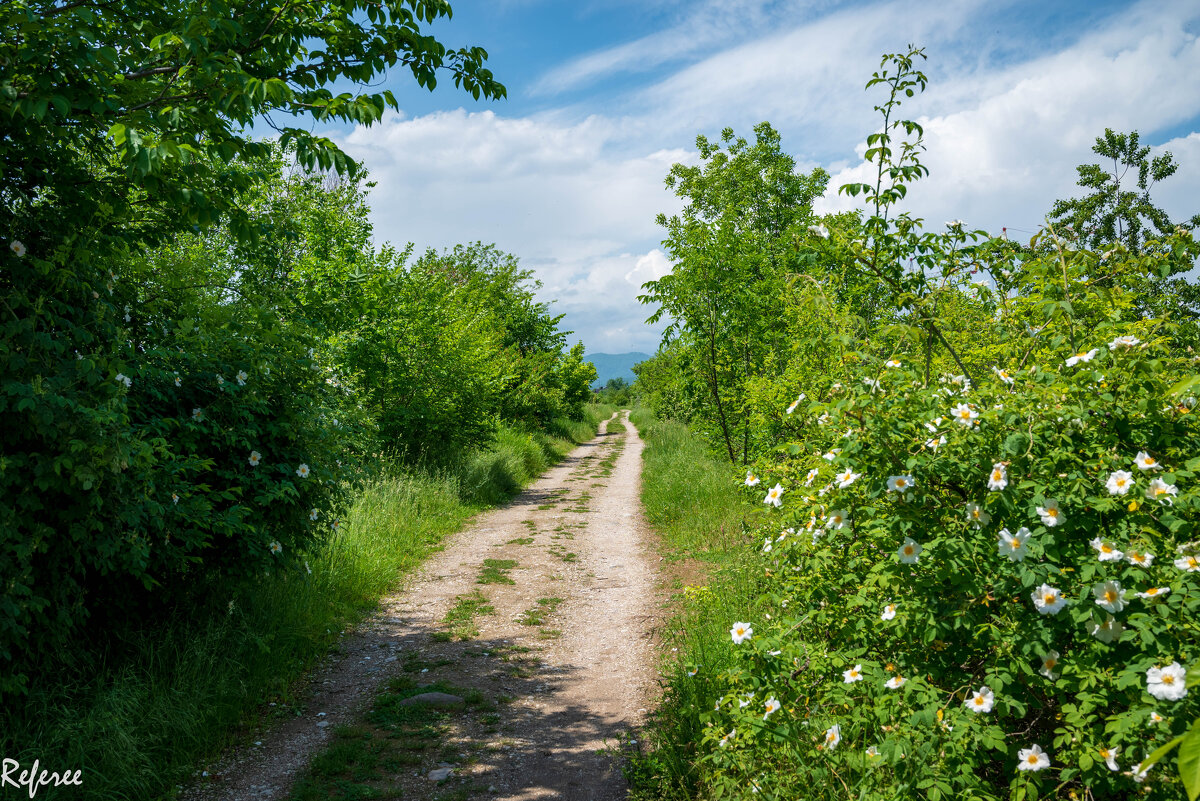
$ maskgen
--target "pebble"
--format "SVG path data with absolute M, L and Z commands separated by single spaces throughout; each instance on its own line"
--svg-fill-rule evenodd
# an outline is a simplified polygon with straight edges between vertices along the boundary
M 463 698 L 455 695 L 441 692 L 426 692 L 406 698 L 398 703 L 402 706 L 413 706 L 420 705 L 440 707 L 453 707 L 463 705 L 465 702 Z
M 441 768 L 430 771 L 428 775 L 428 779 L 434 781 L 442 781 L 448 778 L 453 773 L 453 768 L 446 767 L 448 768 Z

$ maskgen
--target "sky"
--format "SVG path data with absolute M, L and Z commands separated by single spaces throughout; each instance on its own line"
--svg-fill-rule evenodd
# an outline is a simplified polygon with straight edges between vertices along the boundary
M 921 45 L 927 54 L 928 91 L 906 102 L 905 114 L 925 125 L 929 177 L 912 188 L 905 207 L 932 227 L 960 218 L 971 227 L 1029 237 L 1057 199 L 1077 195 L 1075 164 L 1097 161 L 1089 149 L 1106 128 L 1140 131 L 1143 144 L 1172 152 L 1181 168 L 1152 195 L 1177 220 L 1200 211 L 1200 6 L 1193 0 L 1006 2 L 1002 0 L 886 0 L 879 2 L 817 0 L 453 0 L 454 18 L 436 22 L 429 31 L 447 46 L 480 45 L 489 52 L 488 65 L 508 90 L 504 101 L 475 101 L 447 80 L 429 93 L 398 68 L 385 80 L 403 108 L 373 126 L 322 130 L 370 170 L 375 241 L 441 249 L 480 239 L 513 254 L 543 282 L 539 292 L 590 352 L 655 351 L 663 328 L 644 324 L 653 309 L 637 302 L 641 284 L 670 270 L 655 216 L 676 213 L 683 204 L 663 183 L 672 163 L 697 163 L 696 135 L 716 137 L 725 126 L 751 139 L 753 125 L 767 120 L 781 133 L 783 147 L 805 173 L 820 165 L 832 175 L 829 192 L 815 206 L 821 213 L 855 208 L 836 187 L 864 178 L 865 138 L 877 128 L 881 90 L 863 90 L 883 54 Z

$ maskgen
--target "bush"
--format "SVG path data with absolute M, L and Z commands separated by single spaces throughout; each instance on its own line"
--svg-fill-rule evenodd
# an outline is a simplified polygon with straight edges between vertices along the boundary
M 704 731 L 696 750 L 700 793 L 713 797 L 935 799 L 1182 797 L 1182 788 L 1163 767 L 1149 773 L 1150 752 L 1188 730 L 1200 711 L 1185 674 L 1200 656 L 1193 630 L 1199 611 L 1200 427 L 1197 423 L 1192 329 L 1173 320 L 1148 318 L 1142 300 L 1164 277 L 1185 274 L 1200 256 L 1200 246 L 1183 227 L 1132 252 L 1120 244 L 1105 252 L 1082 251 L 1049 229 L 1024 246 L 969 231 L 957 220 L 939 234 L 887 209 L 922 172 L 919 124 L 890 118 L 884 132 L 869 139 L 868 159 L 879 162 L 879 183 L 844 188 L 873 202 L 876 214 L 850 235 L 824 232 L 817 247 L 884 286 L 898 313 L 885 325 L 861 328 L 838 303 L 815 303 L 833 333 L 825 364 L 775 396 L 793 399 L 774 421 L 787 440 L 744 480 L 753 503 L 783 508 L 776 524 L 759 529 L 756 547 L 766 589 L 728 620 L 728 652 L 688 676 L 708 697 L 672 682 L 673 698 L 691 698 L 692 717 Z M 918 51 L 888 58 L 873 82 L 891 86 L 888 115 L 926 79 L 913 68 Z M 1200 781 L 1193 770 L 1185 775 L 1190 796 Z M 1194 758 L 1199 738 L 1182 746 Z M 892 141 L 898 128 L 915 140 Z
M 1131 773 L 1152 749 L 1200 713 L 1194 696 L 1177 701 L 1152 697 L 1147 670 L 1200 657 L 1188 624 L 1200 611 L 1200 588 L 1193 577 L 1200 492 L 1194 481 L 1200 466 L 1200 434 L 1193 414 L 1168 393 L 1164 346 L 1121 347 L 1122 327 L 1098 329 L 1087 344 L 1115 343 L 1069 368 L 1039 364 L 1015 374 L 1012 386 L 996 375 L 978 385 L 923 387 L 916 373 L 903 367 L 882 371 L 877 389 L 847 384 L 809 410 L 827 418 L 798 446 L 809 455 L 790 458 L 772 473 L 786 485 L 782 526 L 764 530 L 765 569 L 774 577 L 767 608 L 742 652 L 708 739 L 716 746 L 731 728 L 739 732 L 709 754 L 721 785 L 731 789 L 759 775 L 743 762 L 747 748 L 788 765 L 774 791 L 845 784 L 888 798 L 904 787 L 935 797 L 1001 797 L 1010 781 L 1032 792 L 1055 784 L 1090 789 L 1094 797 L 1124 797 L 1137 786 Z M 1052 755 L 1050 776 L 1018 771 L 1019 752 L 1036 744 Z M 841 744 L 823 750 L 823 732 L 840 725 Z M 1111 771 L 1101 753 L 1118 753 L 1123 773 Z M 765 702 L 773 696 L 784 709 L 764 720 Z M 752 696 L 756 703 L 742 711 L 735 701 Z M 862 681 L 839 678 L 851 668 Z

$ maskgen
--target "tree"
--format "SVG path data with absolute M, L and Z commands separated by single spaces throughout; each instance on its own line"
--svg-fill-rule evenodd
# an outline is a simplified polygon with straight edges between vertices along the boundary
M 265 120 L 302 165 L 354 176 L 358 167 L 332 141 L 309 132 L 302 120 L 371 124 L 398 101 L 389 91 L 356 91 L 377 81 L 390 66 L 407 66 L 419 85 L 432 89 L 443 70 L 475 97 L 501 98 L 506 92 L 485 67 L 486 52 L 477 47 L 450 51 L 423 29 L 452 11 L 446 0 L 352 0 L 282 5 L 262 2 L 110 3 L 99 0 L 11 0 L 0 7 L 0 293 L 0 415 L 0 582 L 6 589 L 0 608 L 0 694 L 22 687 L 24 678 L 9 660 L 35 660 L 71 635 L 88 615 L 95 586 L 157 586 L 169 575 L 158 554 L 171 553 L 170 567 L 203 566 L 216 549 L 230 558 L 211 560 L 218 566 L 270 559 L 267 520 L 247 515 L 245 500 L 276 508 L 272 514 L 301 522 L 327 504 L 333 469 L 309 469 L 300 448 L 334 449 L 333 435 L 298 443 L 294 421 L 311 418 L 331 390 L 303 343 L 266 320 L 280 309 L 255 302 L 247 318 L 229 316 L 223 289 L 204 294 L 173 286 L 211 317 L 184 319 L 164 311 L 147 320 L 134 302 L 143 290 L 135 266 L 147 248 L 224 222 L 232 252 L 254 246 L 278 230 L 254 220 L 250 193 L 274 169 L 271 144 L 251 137 L 252 124 Z M 233 481 L 258 437 L 268 437 L 276 452 L 259 449 L 276 480 L 270 487 Z M 168 508 L 186 514 L 191 530 L 187 547 L 153 538 Z M 172 503 L 172 482 L 184 475 L 198 496 Z M 196 372 L 175 382 L 167 368 L 176 357 Z M 258 377 L 255 368 L 272 368 L 269 379 Z M 151 321 L 163 336 L 143 334 Z M 209 481 L 218 465 L 222 482 Z
M 1133 252 L 1140 252 L 1149 238 L 1171 233 L 1175 227 L 1168 214 L 1151 201 L 1150 192 L 1153 185 L 1173 175 L 1179 168 L 1169 151 L 1150 159 L 1150 146 L 1140 146 L 1139 132 L 1117 133 L 1107 127 L 1103 136 L 1097 137 L 1093 152 L 1111 162 L 1111 167 L 1107 169 L 1099 164 L 1082 164 L 1077 167 L 1079 178 L 1077 185 L 1092 192 L 1083 197 L 1056 201 L 1049 216 L 1052 223 L 1069 225 L 1081 242 L 1094 249 L 1103 250 L 1119 242 Z M 1188 227 L 1200 227 L 1200 213 L 1188 220 Z M 1134 179 L 1131 185 L 1126 178 Z
M 657 218 L 668 233 L 664 245 L 675 263 L 670 274 L 645 284 L 641 302 L 660 306 L 648 321 L 671 320 L 664 334 L 664 344 L 678 339 L 689 354 L 682 362 L 691 366 L 697 387 L 703 387 L 702 415 L 720 431 L 720 441 L 731 463 L 746 458 L 751 427 L 743 411 L 744 383 L 782 339 L 776 322 L 786 272 L 794 257 L 793 233 L 812 222 L 811 202 L 823 193 L 829 177 L 820 168 L 808 175 L 795 173 L 795 161 L 782 151 L 779 134 L 766 122 L 756 125 L 754 145 L 727 128 L 716 143 L 701 135 L 696 139 L 702 166 L 673 165 L 665 183 L 688 201 L 681 215 Z

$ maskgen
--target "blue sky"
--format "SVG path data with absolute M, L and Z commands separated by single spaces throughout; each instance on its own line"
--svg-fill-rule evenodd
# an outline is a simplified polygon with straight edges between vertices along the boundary
M 1148 2 L 999 2 L 995 0 L 882 0 L 875 2 L 781 0 L 454 0 L 454 19 L 435 24 L 430 32 L 450 46 L 479 45 L 490 51 L 489 65 L 509 92 L 504 102 L 476 102 L 446 81 L 430 94 L 399 69 L 386 80 L 404 109 L 372 127 L 328 131 L 372 172 L 376 240 L 440 248 L 476 240 L 494 242 L 536 272 L 567 325 L 591 352 L 654 351 L 661 332 L 642 323 L 651 310 L 635 301 L 641 283 L 670 270 L 653 217 L 680 207 L 662 182 L 672 162 L 693 162 L 696 134 L 714 136 L 726 125 L 749 137 L 754 123 L 770 120 L 802 170 L 822 166 L 832 174 L 831 190 L 817 208 L 832 211 L 850 207 L 835 187 L 859 178 L 865 137 L 875 129 L 874 96 L 862 90 L 882 53 L 902 50 L 909 41 L 927 48 L 930 89 L 907 109 L 926 126 L 930 176 L 909 197 L 910 210 L 937 226 L 957 218 L 993 231 L 1033 232 L 1055 199 L 1074 194 L 1075 165 L 1091 159 L 1090 146 L 1105 127 L 1141 131 L 1144 143 L 1171 150 L 1183 167 L 1154 194 L 1176 218 L 1200 209 L 1200 4 L 1171 0 Z

